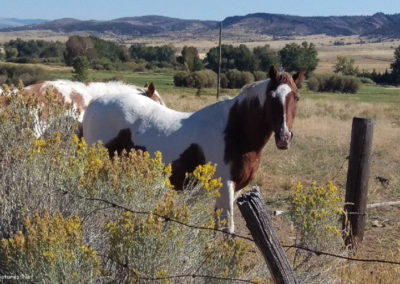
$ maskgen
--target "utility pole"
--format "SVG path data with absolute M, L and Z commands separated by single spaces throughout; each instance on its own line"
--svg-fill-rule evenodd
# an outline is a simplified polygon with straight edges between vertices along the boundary
M 218 68 L 217 85 L 217 97 L 216 95 L 217 100 L 219 99 L 220 89 L 220 84 L 221 66 L 221 47 L 222 29 L 222 21 L 220 22 L 219 39 L 219 51 L 218 64 Z

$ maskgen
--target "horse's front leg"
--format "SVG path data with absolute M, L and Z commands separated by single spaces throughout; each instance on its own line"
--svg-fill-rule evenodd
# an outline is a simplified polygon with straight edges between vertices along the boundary
M 222 210 L 220 217 L 221 222 L 225 221 L 227 223 L 221 227 L 231 233 L 235 232 L 234 231 L 234 214 L 233 210 L 234 206 L 234 200 L 235 184 L 232 180 L 227 180 L 223 187 L 220 191 L 220 197 L 217 199 L 216 204 L 216 210 Z

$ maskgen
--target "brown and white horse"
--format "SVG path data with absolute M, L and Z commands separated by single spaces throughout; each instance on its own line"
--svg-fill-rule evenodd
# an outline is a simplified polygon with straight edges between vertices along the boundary
M 132 95 L 139 95 L 146 96 L 150 98 L 161 105 L 166 105 L 152 83 L 144 87 L 144 88 L 126 84 L 118 81 L 102 82 L 93 82 L 86 84 L 80 82 L 65 80 L 58 80 L 54 81 L 48 81 L 42 82 L 26 87 L 24 91 L 36 96 L 40 99 L 45 97 L 48 89 L 51 88 L 53 92 L 63 98 L 65 102 L 72 103 L 75 108 L 78 109 L 80 114 L 78 120 L 81 124 L 84 113 L 90 101 L 98 97 L 110 94 L 121 93 Z M 41 129 L 36 129 L 35 132 L 38 137 L 43 134 Z
M 111 156 L 116 150 L 119 154 L 123 149 L 142 149 L 150 152 L 161 151 L 165 162 L 172 163 L 171 183 L 178 189 L 182 189 L 186 172 L 191 172 L 199 165 L 210 161 L 217 164 L 216 176 L 222 177 L 223 187 L 220 192 L 221 196 L 217 201 L 216 208 L 222 209 L 222 218 L 227 219 L 228 230 L 234 232 L 233 211 L 234 193 L 247 185 L 254 176 L 259 167 L 262 150 L 274 131 L 276 146 L 280 149 L 287 149 L 293 136 L 291 130 L 299 97 L 297 86 L 306 71 L 300 72 L 292 77 L 286 73 L 278 72 L 275 67 L 270 67 L 269 79 L 246 86 L 237 97 L 211 105 L 193 113 L 178 112 L 156 103 L 142 96 L 132 96 L 121 94 L 102 96 L 92 101 L 88 107 L 83 120 L 83 135 L 89 146 L 100 139 L 108 149 Z

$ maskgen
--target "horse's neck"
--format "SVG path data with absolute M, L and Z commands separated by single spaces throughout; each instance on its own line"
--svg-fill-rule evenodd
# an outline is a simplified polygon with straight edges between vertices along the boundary
M 241 94 L 237 96 L 229 114 L 228 123 L 225 132 L 228 139 L 236 139 L 246 146 L 245 152 L 260 152 L 266 144 L 272 133 L 272 128 L 267 120 L 267 110 L 265 91 L 265 84 L 268 84 L 268 80 L 264 82 L 260 83 L 253 88 L 259 88 L 259 90 L 246 92 L 248 91 L 244 89 Z

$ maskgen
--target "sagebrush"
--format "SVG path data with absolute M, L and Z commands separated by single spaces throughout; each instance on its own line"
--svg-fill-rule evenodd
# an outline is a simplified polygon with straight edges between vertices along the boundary
M 65 104 L 49 91 L 45 110 L 43 104 L 28 95 L 21 86 L 19 91 L 15 94 L 4 88 L 1 96 L 0 113 L 0 150 L 3 154 L 0 158 L 0 234 L 2 244 L 0 248 L 0 275 L 19 275 L 33 282 L 53 283 L 76 282 L 152 282 L 156 281 L 208 283 L 211 279 L 203 277 L 194 278 L 192 274 L 213 276 L 214 282 L 220 282 L 219 278 L 257 277 L 255 270 L 259 266 L 255 260 L 249 262 L 248 244 L 216 233 L 212 230 L 218 223 L 212 208 L 222 182 L 213 176 L 216 165 L 206 164 L 187 177 L 187 189 L 177 193 L 170 184 L 171 166 L 162 163 L 162 154 L 132 151 L 110 159 L 107 149 L 100 144 L 89 147 L 85 142 L 74 135 L 78 115 L 70 105 Z

